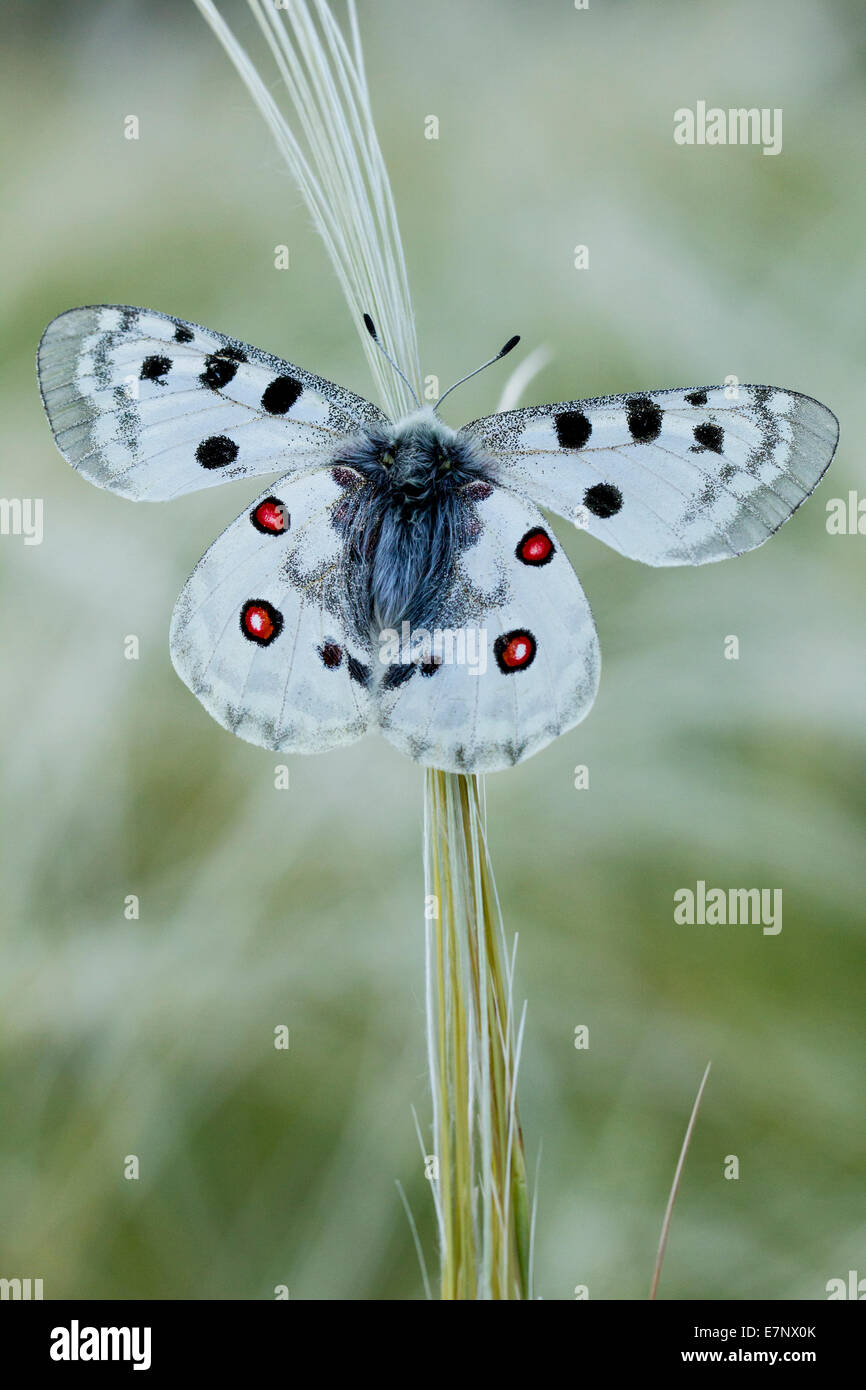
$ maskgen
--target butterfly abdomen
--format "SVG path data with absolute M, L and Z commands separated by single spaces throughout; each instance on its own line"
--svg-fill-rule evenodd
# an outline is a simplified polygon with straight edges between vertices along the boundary
M 395 629 L 407 621 L 412 628 L 426 628 L 440 608 L 444 588 L 450 581 L 455 552 L 460 540 L 462 505 L 452 492 L 421 509 L 415 509 L 408 513 L 398 506 L 388 505 L 384 508 L 369 576 L 370 624 L 375 636 L 384 629 Z

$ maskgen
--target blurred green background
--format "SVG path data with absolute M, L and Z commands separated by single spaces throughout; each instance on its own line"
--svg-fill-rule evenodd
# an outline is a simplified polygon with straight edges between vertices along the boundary
M 545 1298 L 644 1298 L 682 1131 L 706 1060 L 714 1063 L 674 1219 L 660 1295 L 669 1298 L 824 1298 L 827 1279 L 866 1269 L 864 1185 L 864 537 L 827 535 L 825 502 L 863 485 L 866 53 L 860 5 L 781 0 L 593 2 L 583 13 L 566 0 L 359 0 L 373 103 L 401 217 L 425 369 L 448 383 L 516 332 L 554 352 L 524 402 L 738 379 L 790 386 L 825 400 L 842 420 L 841 451 L 817 494 L 766 547 L 732 563 L 692 570 L 647 570 L 557 523 L 596 614 L 604 660 L 601 694 L 587 722 L 523 766 L 488 779 L 490 835 L 508 932 L 519 931 L 518 993 L 530 1001 L 520 1100 L 530 1165 L 543 1140 L 536 1257 L 537 1292 Z M 193 4 L 6 4 L 0 97 L 4 202 L 0 326 L 4 496 L 45 498 L 45 543 L 2 536 L 4 925 L 0 958 L 0 1276 L 43 1277 L 46 1298 L 270 1298 L 281 1283 L 298 1299 L 420 1298 L 422 1280 L 394 1179 L 403 1182 L 434 1269 L 432 1210 L 410 1112 L 429 1122 L 424 1043 L 420 769 L 376 738 L 316 759 L 292 759 L 290 790 L 274 789 L 276 756 L 231 739 L 173 675 L 166 642 L 172 604 L 196 558 L 253 494 L 242 484 L 139 507 L 85 485 L 57 455 L 38 398 L 32 357 L 43 325 L 71 305 L 112 301 L 151 306 L 228 332 L 369 394 L 365 365 L 328 261 L 258 115 Z M 784 153 L 674 145 L 673 110 L 696 103 L 784 108 Z M 714 886 L 783 888 L 784 928 L 675 926 L 672 893 L 702 878 Z M 452 424 L 495 410 L 506 371 L 471 382 L 445 409 Z M 223 4 L 243 43 L 260 52 L 246 7 Z M 274 245 L 290 246 L 291 270 L 274 270 Z M 125 115 L 139 115 L 141 140 L 123 139 Z M 590 1050 L 574 1050 L 575 1025 L 590 1026 Z M 272 1046 L 277 1024 L 291 1028 L 289 1052 Z M 573 269 L 574 245 L 589 246 L 589 270 Z M 126 635 L 140 637 L 141 660 L 124 660 Z M 575 765 L 590 767 L 590 789 L 574 790 Z M 739 636 L 740 660 L 723 659 L 726 635 Z M 140 896 L 140 920 L 124 918 L 126 895 Z M 722 1177 L 728 1154 L 740 1157 L 739 1181 Z M 123 1179 L 128 1154 L 139 1156 L 140 1180 Z M 439 141 L 423 138 L 428 114 L 440 118 Z

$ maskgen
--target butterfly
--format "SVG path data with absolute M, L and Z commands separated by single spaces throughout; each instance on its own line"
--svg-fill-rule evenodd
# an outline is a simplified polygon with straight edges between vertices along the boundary
M 285 753 L 313 753 L 346 744 L 374 730 L 421 764 L 464 773 L 500 770 L 532 755 L 587 715 L 597 692 L 601 657 L 588 600 L 539 507 L 566 518 L 627 557 L 655 566 L 708 563 L 753 550 L 773 534 L 815 488 L 836 451 L 839 424 L 829 408 L 797 392 L 764 386 L 669 389 L 507 410 L 451 430 L 429 404 L 395 422 L 359 395 L 237 340 L 152 310 L 120 306 L 74 308 L 52 320 L 38 347 L 38 374 L 43 402 L 60 452 L 87 480 L 130 499 L 156 501 L 242 477 L 281 474 L 211 545 L 181 592 L 171 622 L 171 655 L 178 674 L 219 724 L 254 744 Z M 366 328 L 387 357 L 371 320 Z M 491 362 L 517 345 L 514 337 Z

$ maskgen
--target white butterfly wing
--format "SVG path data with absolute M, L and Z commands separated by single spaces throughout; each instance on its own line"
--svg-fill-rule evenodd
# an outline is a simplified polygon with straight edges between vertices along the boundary
M 454 577 L 435 626 L 446 635 L 440 643 L 439 661 L 418 662 L 389 690 L 387 677 L 377 688 L 380 730 L 391 743 L 419 762 L 452 771 L 481 773 L 503 769 L 533 754 L 588 714 L 598 688 L 600 656 L 592 614 L 575 574 L 534 505 L 502 488 L 482 486 L 471 524 L 474 537 L 456 556 Z
M 225 728 L 254 744 L 288 753 L 314 753 L 357 740 L 375 723 L 375 709 L 369 691 L 371 651 L 348 635 L 341 613 L 351 576 L 343 572 L 343 541 L 334 516 L 345 494 L 328 470 L 297 479 L 282 478 L 221 534 L 202 558 L 178 599 L 171 625 L 171 656 L 177 672 L 211 714 Z
M 742 386 L 667 390 L 518 409 L 472 422 L 462 430 L 495 460 L 497 480 L 576 523 L 626 556 L 655 566 L 706 563 L 742 553 L 760 545 L 787 520 L 818 483 L 833 457 L 838 437 L 838 421 L 829 409 L 809 397 L 777 388 Z
M 322 464 L 338 439 L 385 418 L 374 404 L 245 343 L 151 310 L 117 305 L 70 309 L 47 327 L 38 349 L 37 367 L 43 401 L 59 450 L 74 467 L 96 485 L 136 500 L 162 500 L 232 479 L 290 470 L 299 473 Z

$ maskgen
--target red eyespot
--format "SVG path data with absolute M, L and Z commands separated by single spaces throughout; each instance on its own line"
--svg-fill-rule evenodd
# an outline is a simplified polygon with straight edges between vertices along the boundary
M 272 605 L 264 600 L 251 600 L 243 605 L 240 617 L 241 630 L 248 639 L 260 645 L 268 645 L 278 636 L 282 628 L 283 620 L 281 613 Z
M 265 534 L 281 534 L 288 530 L 290 523 L 290 517 L 285 504 L 272 495 L 257 505 L 250 515 L 250 520 L 256 529 Z
M 498 637 L 494 644 L 494 654 L 500 670 L 504 673 L 511 673 L 529 666 L 535 658 L 537 647 L 536 641 L 532 634 L 525 630 L 515 630 Z
M 555 552 L 555 548 L 549 534 L 542 528 L 538 527 L 530 530 L 523 537 L 516 548 L 517 557 L 522 563 L 532 566 L 540 566 L 549 562 Z

